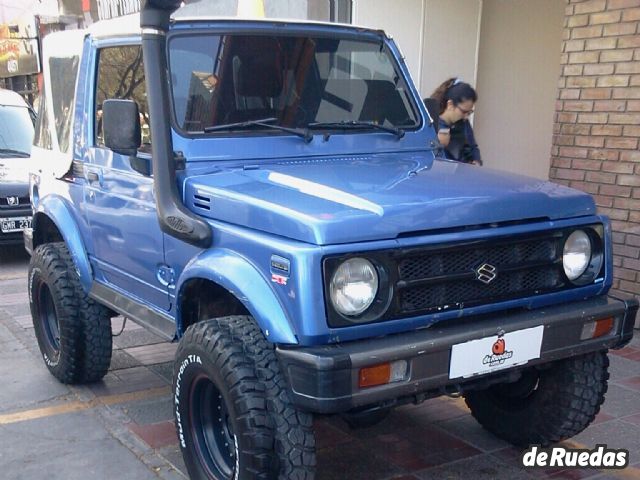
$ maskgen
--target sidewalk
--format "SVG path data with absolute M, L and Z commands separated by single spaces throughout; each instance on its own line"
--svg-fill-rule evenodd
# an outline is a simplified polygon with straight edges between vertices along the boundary
M 111 369 L 102 382 L 89 386 L 64 386 L 50 375 L 40 357 L 31 322 L 26 287 L 27 255 L 20 250 L 3 247 L 0 254 L 0 457 L 0 479 L 29 479 L 182 479 L 186 478 L 173 423 L 170 390 L 173 356 L 177 345 L 168 343 L 128 321 L 123 332 L 115 338 Z M 594 448 L 598 443 L 629 450 L 632 466 L 623 470 L 578 470 L 548 469 L 524 470 L 520 465 L 520 451 L 486 433 L 471 417 L 462 399 L 437 398 L 416 406 L 398 408 L 382 423 L 372 428 L 352 431 L 337 417 L 318 418 L 315 423 L 318 452 L 318 479 L 376 480 L 461 479 L 597 478 L 640 479 L 640 334 L 637 330 L 632 345 L 611 354 L 611 379 L 605 403 L 595 423 L 584 432 L 563 444 L 572 448 Z M 113 321 L 113 333 L 120 332 L 123 320 L 120 316 Z

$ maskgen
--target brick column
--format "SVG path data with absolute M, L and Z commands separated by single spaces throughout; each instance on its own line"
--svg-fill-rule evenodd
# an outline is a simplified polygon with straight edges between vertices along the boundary
M 574 187 L 594 195 L 599 211 L 612 219 L 614 234 L 614 263 L 615 267 L 614 290 L 640 296 L 640 153 L 639 149 L 640 127 L 640 0 L 567 0 L 561 59 L 562 73 L 560 78 L 555 118 L 550 177 L 553 181 Z

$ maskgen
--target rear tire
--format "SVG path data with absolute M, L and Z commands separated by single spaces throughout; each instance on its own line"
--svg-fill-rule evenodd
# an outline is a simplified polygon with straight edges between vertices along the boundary
M 599 411 L 607 389 L 609 360 L 605 352 L 596 352 L 559 361 L 544 370 L 529 369 L 524 372 L 522 378 L 514 383 L 494 385 L 484 390 L 465 393 L 465 400 L 472 414 L 482 426 L 497 436 L 517 446 L 524 447 L 535 444 L 545 447 L 549 445 L 574 436 L 582 431 L 592 422 Z
M 315 440 L 312 428 L 312 415 L 296 410 L 290 401 L 286 383 L 281 373 L 272 343 L 268 343 L 251 317 L 243 316 L 232 316 L 199 322 L 189 327 L 180 342 L 176 355 L 173 384 L 174 396 L 174 413 L 179 441 L 184 461 L 191 479 L 291 479 L 310 480 L 314 478 L 315 462 Z
M 88 297 L 81 286 L 75 265 L 65 243 L 50 243 L 38 246 L 30 260 L 28 279 L 29 296 L 31 313 L 38 344 L 47 368 L 60 382 L 69 384 L 99 381 L 108 371 L 112 350 L 111 324 L 108 310 Z

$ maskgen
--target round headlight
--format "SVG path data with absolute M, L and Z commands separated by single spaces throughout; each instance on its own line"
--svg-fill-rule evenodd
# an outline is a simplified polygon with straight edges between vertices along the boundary
M 591 257 L 592 250 L 591 241 L 587 233 L 581 230 L 577 230 L 570 234 L 565 243 L 563 253 L 563 263 L 564 271 L 568 279 L 572 281 L 580 277 L 588 268 Z
M 334 307 L 340 314 L 348 316 L 355 316 L 361 314 L 369 308 L 375 299 L 378 289 L 378 275 L 375 268 L 371 262 L 363 258 L 352 258 L 342 263 L 334 273 L 330 283 L 330 297 Z

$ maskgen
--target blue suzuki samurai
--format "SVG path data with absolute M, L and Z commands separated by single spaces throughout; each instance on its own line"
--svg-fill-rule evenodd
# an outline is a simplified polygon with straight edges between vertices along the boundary
M 345 25 L 280 21 L 181 17 L 176 0 L 147 0 L 139 16 L 95 24 L 87 30 L 57 33 L 45 38 L 43 107 L 37 122 L 34 154 L 42 168 L 30 178 L 34 225 L 25 232 L 26 249 L 32 254 L 28 277 L 29 298 L 36 335 L 47 369 L 63 383 L 98 382 L 109 369 L 112 347 L 111 318 L 121 314 L 178 345 L 173 378 L 173 401 L 178 439 L 191 479 L 313 478 L 315 463 L 313 414 L 340 414 L 354 427 L 379 422 L 391 408 L 441 395 L 463 395 L 473 416 L 490 432 L 516 445 L 549 444 L 573 436 L 590 425 L 603 402 L 608 380 L 608 349 L 622 347 L 631 340 L 638 302 L 608 295 L 612 280 L 612 248 L 610 220 L 597 214 L 592 197 L 561 185 L 440 159 L 433 125 L 394 42 L 384 32 Z

